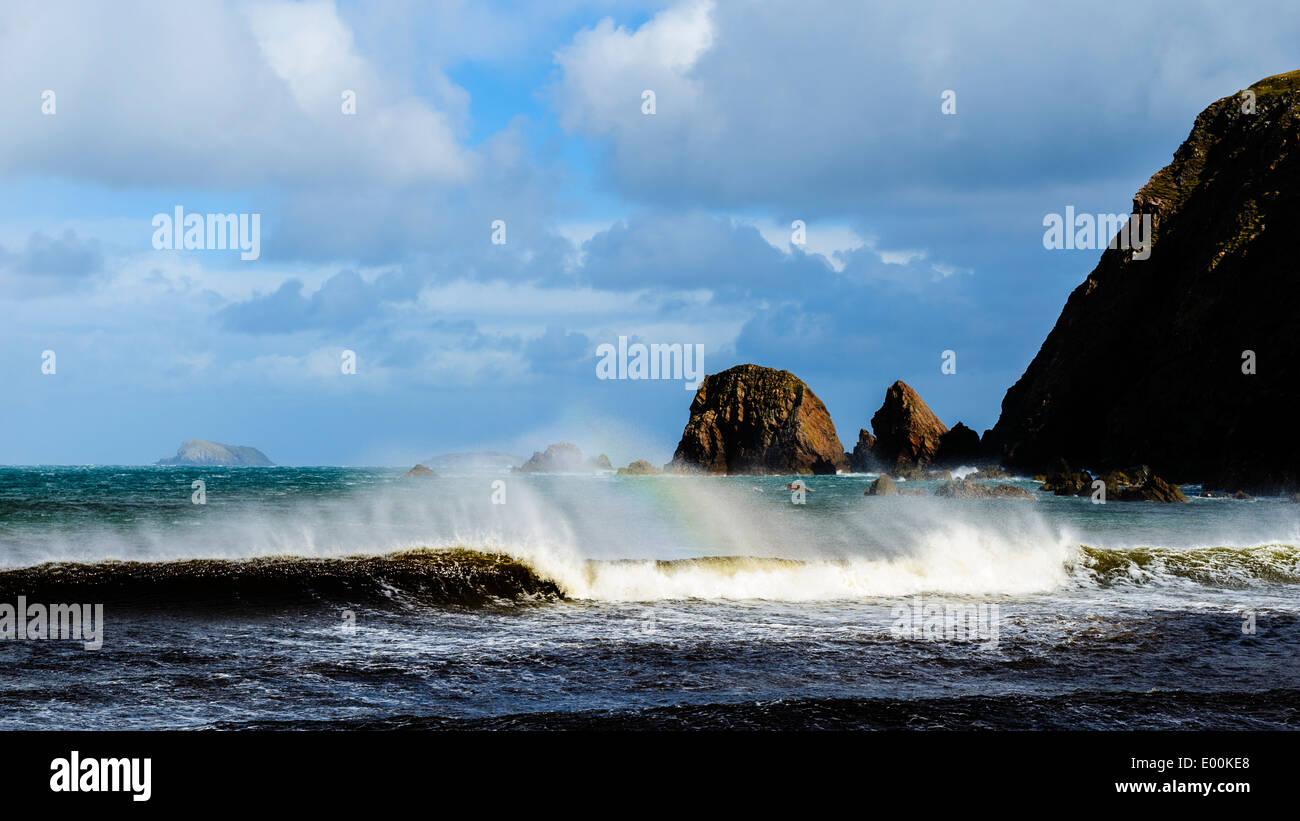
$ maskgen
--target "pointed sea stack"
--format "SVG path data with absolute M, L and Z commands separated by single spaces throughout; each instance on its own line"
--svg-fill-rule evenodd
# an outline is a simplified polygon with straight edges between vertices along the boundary
M 939 451 L 941 437 L 949 431 L 915 391 L 900 379 L 888 388 L 883 405 L 873 416 L 871 422 L 876 439 L 872 451 L 878 461 L 886 468 L 899 465 L 924 465 L 932 462 Z

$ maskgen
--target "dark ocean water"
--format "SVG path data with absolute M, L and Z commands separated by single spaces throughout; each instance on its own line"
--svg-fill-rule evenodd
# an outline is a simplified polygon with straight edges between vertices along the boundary
M 101 649 L 86 649 L 82 640 L 0 639 L 0 728 L 391 727 L 472 728 L 1292 728 L 1300 723 L 1300 506 L 1277 500 L 1194 499 L 1190 504 L 1107 503 L 1039 494 L 1038 501 L 863 497 L 867 476 L 812 477 L 804 504 L 794 504 L 784 478 L 549 476 L 468 472 L 422 480 L 400 479 L 401 471 L 333 468 L 0 468 L 0 603 L 100 603 L 105 618 Z M 204 481 L 205 504 L 194 504 L 195 480 Z

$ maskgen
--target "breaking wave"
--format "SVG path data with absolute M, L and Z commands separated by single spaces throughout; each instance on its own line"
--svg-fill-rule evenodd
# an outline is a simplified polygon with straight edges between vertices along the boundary
M 1284 584 L 1300 584 L 1300 551 L 1293 545 L 1272 544 L 1250 547 L 1211 547 L 1180 549 L 1156 547 L 1117 549 L 1104 549 L 1082 546 L 1075 564 L 1076 576 L 1092 580 L 1101 585 L 1155 585 L 1172 582 L 1191 582 L 1203 586 L 1233 588 L 1247 588 L 1261 583 Z
M 357 603 L 476 607 L 494 604 L 570 600 L 625 602 L 698 599 L 711 600 L 838 601 L 932 593 L 987 595 L 1045 592 L 1073 586 L 1136 586 L 1182 584 L 1238 589 L 1261 584 L 1300 585 L 1300 550 L 1289 544 L 1249 547 L 1103 549 L 1083 546 L 1065 550 L 1009 551 L 931 549 L 916 555 L 817 560 L 753 557 L 709 557 L 666 560 L 570 560 L 539 553 L 528 556 L 460 548 L 407 550 L 383 555 L 336 558 L 277 557 L 230 560 L 60 562 L 0 571 L 0 600 L 11 601 L 21 594 L 30 600 L 116 602 L 136 607 L 227 604 L 236 606 Z

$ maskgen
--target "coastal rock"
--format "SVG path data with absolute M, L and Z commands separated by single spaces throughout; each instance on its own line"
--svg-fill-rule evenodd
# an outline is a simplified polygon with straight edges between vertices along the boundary
M 1081 471 L 1060 472 L 1049 475 L 1039 490 L 1051 492 L 1058 496 L 1079 495 L 1087 495 L 1091 493 L 1092 476 L 1086 471 Z
M 1108 488 L 1107 499 L 1118 501 L 1147 501 L 1165 503 L 1184 503 L 1189 501 L 1178 487 L 1157 476 L 1152 476 L 1148 481 L 1137 487 L 1122 488 L 1112 493 Z
M 1294 241 L 1300 220 L 1300 71 L 1255 82 L 1256 113 L 1243 114 L 1240 92 L 1223 98 L 1204 109 L 1170 163 L 1134 195 L 1133 212 L 1153 216 L 1154 238 L 1148 259 L 1135 259 L 1130 249 L 1104 249 L 1096 267 L 1071 295 L 1040 351 L 1003 400 L 1001 415 L 987 442 L 1008 465 L 1043 472 L 1058 457 L 1104 470 L 1146 460 L 1176 482 L 1200 481 L 1216 489 L 1277 493 L 1300 485 L 1300 429 L 1291 418 L 1300 396 L 1300 277 L 1296 277 Z
M 960 421 L 939 437 L 939 446 L 935 459 L 936 463 L 953 465 L 972 464 L 980 460 L 981 456 L 980 435 Z
M 870 496 L 880 496 L 899 495 L 899 490 L 896 484 L 889 475 L 881 475 L 872 483 L 864 494 Z
M 941 484 L 935 490 L 934 495 L 938 497 L 969 499 L 1028 499 L 1032 500 L 1036 498 L 1033 493 L 1017 486 L 1005 484 L 991 485 L 965 480 L 956 480 Z
M 878 466 L 873 450 L 877 439 L 870 433 L 864 429 L 860 429 L 857 443 L 852 452 L 848 454 L 849 464 L 852 471 L 862 473 L 871 472 Z
M 924 465 L 933 461 L 939 450 L 941 437 L 949 431 L 913 389 L 901 380 L 895 382 L 887 391 L 883 405 L 873 416 L 871 422 L 876 439 L 872 452 L 883 466 L 891 467 L 902 464 Z
M 1135 478 L 1122 471 L 1109 471 L 1099 475 L 1100 480 L 1104 482 L 1107 492 L 1111 493 L 1118 489 L 1129 486 L 1141 485 L 1145 480 L 1145 478 Z
M 178 449 L 176 456 L 159 459 L 156 465 L 211 466 L 239 466 L 270 467 L 275 465 L 261 451 L 253 447 L 227 445 L 205 440 L 185 440 Z
M 1008 480 L 1013 478 L 1012 474 L 1006 470 L 998 466 L 987 466 L 965 476 L 965 480 L 974 481 L 999 480 Z M 1035 481 L 1045 481 L 1045 477 L 1040 476 L 1034 477 Z
M 622 467 L 617 470 L 618 475 L 657 475 L 663 472 L 651 463 L 643 459 L 632 461 L 627 467 Z
M 581 449 L 569 442 L 560 442 L 549 445 L 545 452 L 535 452 L 529 460 L 515 470 L 519 472 L 562 473 L 577 473 L 592 472 L 596 470 L 612 469 L 608 459 L 604 454 L 589 460 L 584 460 Z
M 409 478 L 432 477 L 438 475 L 423 464 L 418 464 L 405 473 L 402 478 Z
M 669 467 L 672 472 L 689 472 L 695 469 L 717 474 L 832 474 L 849 466 L 844 451 L 825 406 L 806 384 L 789 372 L 746 364 L 707 377 L 698 389 L 690 408 L 690 416 Z

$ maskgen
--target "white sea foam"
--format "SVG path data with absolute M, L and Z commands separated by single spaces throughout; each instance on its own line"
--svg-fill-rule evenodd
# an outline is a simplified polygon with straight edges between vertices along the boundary
M 23 566 L 45 561 L 156 560 L 274 556 L 334 557 L 378 554 L 415 547 L 461 547 L 502 552 L 526 561 L 572 598 L 605 601 L 692 599 L 838 600 L 934 593 L 982 596 L 1040 594 L 1096 582 L 1080 556 L 1079 544 L 1112 547 L 1046 510 L 1049 503 L 1011 501 L 987 503 L 916 497 L 863 498 L 845 477 L 813 481 L 808 504 L 795 505 L 773 480 L 761 495 L 751 492 L 755 481 L 672 477 L 625 479 L 607 476 L 506 476 L 506 504 L 493 504 L 493 476 L 384 483 L 333 496 L 268 494 L 264 503 L 229 504 L 211 490 L 209 507 L 193 517 L 153 517 L 132 528 L 33 531 L 0 546 L 6 566 Z M 1196 534 L 1173 534 L 1161 527 L 1166 546 Z M 1252 544 L 1285 540 L 1258 538 Z

